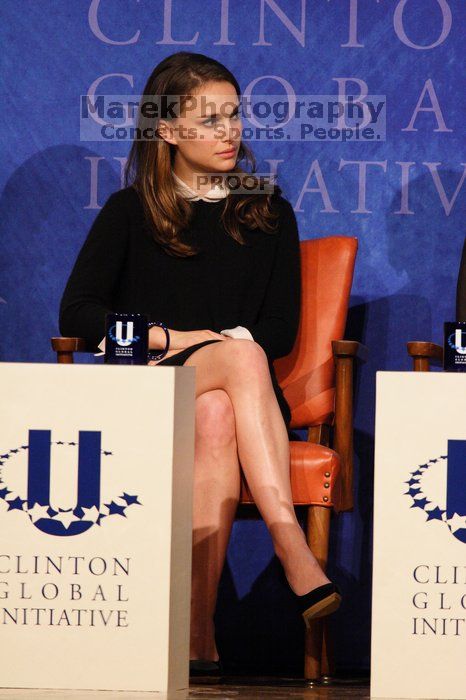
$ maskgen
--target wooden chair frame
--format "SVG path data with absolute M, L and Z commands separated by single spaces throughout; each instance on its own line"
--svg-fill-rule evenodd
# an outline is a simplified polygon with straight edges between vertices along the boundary
M 366 361 L 368 349 L 358 341 L 342 340 L 333 340 L 332 345 L 335 368 L 335 410 L 333 426 L 325 424 L 308 427 L 308 441 L 333 448 L 340 456 L 340 482 L 341 494 L 339 511 L 352 511 L 354 506 L 353 488 L 353 405 L 355 360 Z M 310 629 L 305 631 L 304 676 L 310 685 L 316 680 L 324 680 L 328 685 L 336 675 L 334 647 L 326 618 L 314 620 Z M 330 530 L 330 523 L 332 508 L 327 506 L 311 504 L 306 507 L 305 527 L 307 543 L 322 569 L 326 572 L 328 559 Z M 330 439 L 330 427 L 333 427 L 333 444 Z
M 413 359 L 413 371 L 430 371 L 430 365 L 432 361 L 443 363 L 443 347 L 432 342 L 416 341 L 411 341 L 407 343 L 407 349 L 408 353 Z

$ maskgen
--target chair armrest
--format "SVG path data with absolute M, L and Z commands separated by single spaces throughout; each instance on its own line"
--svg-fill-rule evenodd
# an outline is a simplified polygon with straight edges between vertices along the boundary
M 69 337 L 51 337 L 51 344 L 52 348 L 57 354 L 57 359 L 58 363 L 67 364 L 72 364 L 74 361 L 73 352 L 90 352 L 87 346 L 86 342 L 83 338 Z
M 408 353 L 413 359 L 413 371 L 430 371 L 430 361 L 433 360 L 443 362 L 443 350 L 442 346 L 431 342 L 417 341 L 411 341 L 407 343 L 407 349 Z
M 344 340 L 332 341 L 332 348 L 336 367 L 335 388 L 334 450 L 340 455 L 341 469 L 341 510 L 345 511 L 353 509 L 353 372 L 355 359 L 366 360 L 368 353 L 367 347 L 356 341 Z
M 366 361 L 368 354 L 368 348 L 357 341 L 345 340 L 340 340 L 336 341 L 332 341 L 332 345 L 333 353 L 335 358 L 344 357 L 350 357 L 358 359 L 362 361 Z

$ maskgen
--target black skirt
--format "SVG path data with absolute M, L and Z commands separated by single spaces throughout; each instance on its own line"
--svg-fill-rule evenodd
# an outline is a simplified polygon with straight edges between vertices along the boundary
M 184 365 L 185 362 L 192 353 L 198 349 L 210 343 L 221 342 L 221 340 L 211 339 L 192 345 L 173 355 L 158 362 L 156 366 L 165 365 L 177 366 Z M 288 404 L 277 381 L 273 367 L 271 362 L 269 360 L 269 368 L 273 386 L 277 399 L 288 433 L 291 433 L 289 428 L 291 417 L 291 412 Z

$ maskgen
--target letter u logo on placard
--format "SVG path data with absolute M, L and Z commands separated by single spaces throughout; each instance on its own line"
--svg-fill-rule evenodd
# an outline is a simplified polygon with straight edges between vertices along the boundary
M 129 321 L 125 323 L 121 321 L 116 321 L 116 331 L 115 335 L 117 344 L 124 347 L 131 345 L 135 339 L 134 336 L 134 325 L 133 321 Z M 127 326 L 126 327 L 126 338 L 123 337 L 123 325 Z
M 455 537 L 466 544 L 466 440 L 448 440 L 447 488 L 447 519 L 453 524 L 452 531 Z
M 466 544 L 466 440 L 451 439 L 447 441 L 448 448 L 446 454 L 430 459 L 426 463 L 418 465 L 416 469 L 410 473 L 410 479 L 404 482 L 410 486 L 404 495 L 408 495 L 412 501 L 410 508 L 415 509 L 419 508 L 427 514 L 426 522 L 439 520 L 445 523 L 455 538 Z
M 464 331 L 461 329 L 456 329 L 455 334 L 455 348 L 458 353 L 462 354 L 466 354 L 466 347 L 463 343 L 462 336 Z
M 43 517 L 35 521 L 34 525 L 40 530 L 48 534 L 64 536 L 80 534 L 93 526 L 93 522 L 81 520 L 82 514 L 82 509 L 100 508 L 101 448 L 101 431 L 79 431 L 78 456 L 77 502 L 73 512 L 76 516 L 75 521 L 70 523 L 69 528 L 64 528 L 62 524 L 51 518 Z M 51 430 L 29 430 L 29 436 L 28 477 L 27 481 L 28 487 L 27 500 L 29 511 L 36 505 L 45 506 L 52 510 L 50 502 L 51 460 Z

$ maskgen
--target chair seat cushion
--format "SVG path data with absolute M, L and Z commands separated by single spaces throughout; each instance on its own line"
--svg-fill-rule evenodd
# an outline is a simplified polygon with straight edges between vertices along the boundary
M 340 472 L 340 457 L 334 450 L 324 446 L 304 441 L 290 441 L 290 450 L 291 482 L 294 505 L 321 505 L 339 510 L 340 488 L 339 476 Z M 255 503 L 243 475 L 242 474 L 240 503 Z

